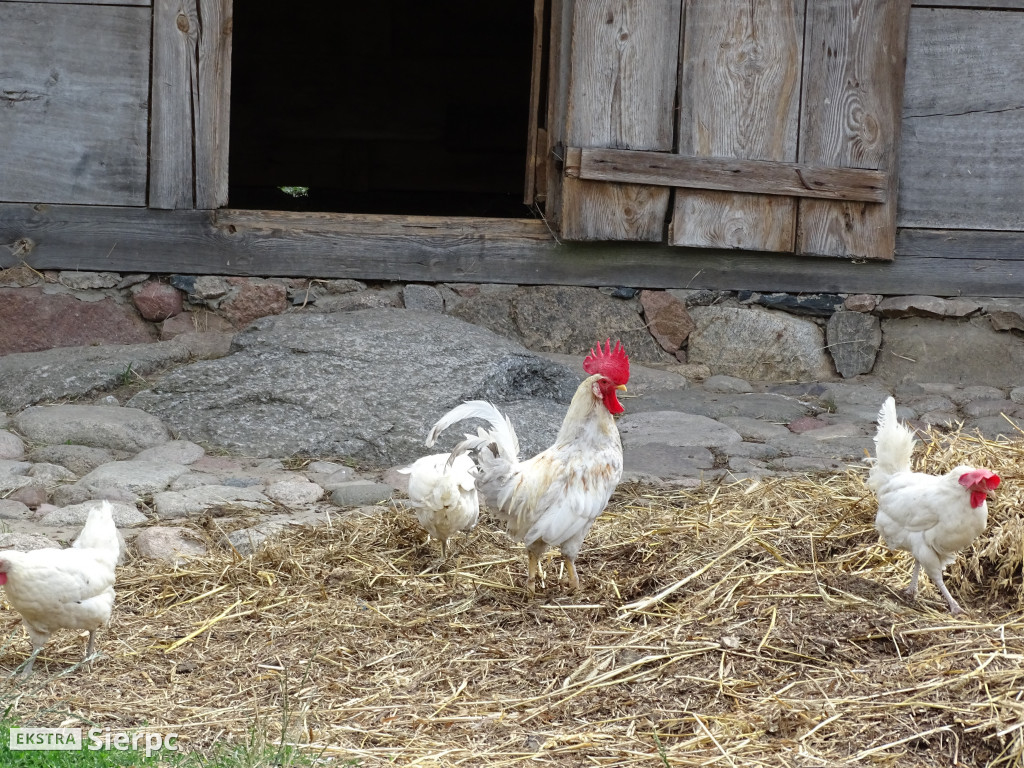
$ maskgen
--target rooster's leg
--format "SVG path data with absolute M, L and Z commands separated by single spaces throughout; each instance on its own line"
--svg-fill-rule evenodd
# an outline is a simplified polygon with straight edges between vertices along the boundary
M 579 578 L 573 561 L 566 556 L 564 560 L 569 580 L 569 589 L 572 593 L 578 591 L 579 587 Z
M 921 566 L 919 562 L 915 561 L 915 565 L 912 574 L 911 582 L 904 591 L 907 596 L 911 599 L 915 599 L 918 591 L 918 583 Z
M 447 550 L 447 546 L 448 542 L 447 539 L 441 539 L 441 547 L 442 557 L 445 562 L 448 558 Z
M 536 581 L 540 571 L 538 558 L 532 550 L 528 550 L 528 578 L 526 587 L 529 595 L 534 596 L 536 589 Z

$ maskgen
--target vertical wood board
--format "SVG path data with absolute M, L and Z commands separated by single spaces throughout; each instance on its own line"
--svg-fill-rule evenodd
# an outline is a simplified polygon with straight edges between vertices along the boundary
M 569 146 L 671 151 L 673 143 L 673 113 L 678 55 L 681 0 L 588 0 L 576 3 L 572 20 L 571 52 L 564 145 Z M 669 189 L 563 179 L 561 235 L 569 240 L 662 240 L 670 193 Z
M 150 34 L 148 9 L 135 7 L 0 2 L 0 200 L 34 202 L 143 206 L 146 200 L 146 151 Z
M 153 100 L 150 154 L 150 207 L 167 209 L 201 207 L 212 208 L 227 203 L 228 121 L 230 82 L 230 48 L 231 0 L 155 0 L 153 12 Z
M 542 131 L 540 106 L 542 95 L 543 54 L 545 50 L 544 35 L 544 21 L 546 0 L 534 0 L 533 11 L 533 35 L 531 65 L 531 80 L 524 192 L 524 203 L 528 206 L 534 206 L 538 193 L 538 176 L 543 170 L 541 154 L 540 135 Z
M 895 247 L 895 222 L 897 206 L 899 138 L 910 0 L 815 0 L 808 5 L 801 115 L 800 160 L 809 164 L 884 170 L 890 175 L 890 201 L 884 204 L 800 200 L 798 216 L 797 253 L 870 259 L 892 259 Z
M 678 154 L 697 157 L 732 158 L 796 162 L 797 150 L 800 83 L 805 0 L 687 0 L 679 96 Z M 763 251 L 791 251 L 795 245 L 796 201 L 787 197 L 676 189 L 669 239 L 671 245 L 749 249 Z
M 1024 62 L 1024 14 L 975 10 L 915 8 L 911 13 L 900 159 L 899 227 L 914 227 L 1003 230 L 1024 230 Z
M 548 226 L 554 231 L 561 230 L 564 171 L 564 144 L 571 48 L 572 19 L 574 11 L 574 0 L 552 0 L 549 45 L 547 112 L 547 128 L 545 140 L 546 194 L 544 216 Z

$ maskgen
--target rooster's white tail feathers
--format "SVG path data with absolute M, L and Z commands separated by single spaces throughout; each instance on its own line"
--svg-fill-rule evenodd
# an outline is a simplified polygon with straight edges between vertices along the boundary
M 872 463 L 867 482 L 869 487 L 876 492 L 893 474 L 911 470 L 911 457 L 916 442 L 911 431 L 898 421 L 894 397 L 888 397 L 879 412 L 878 429 L 874 440 L 876 447 L 876 456 Z
M 476 436 L 468 435 L 452 452 L 452 458 L 469 451 L 479 450 L 488 445 L 494 445 L 497 449 L 497 455 L 511 462 L 517 461 L 519 454 L 519 441 L 511 422 L 491 403 L 482 400 L 466 401 L 450 411 L 435 423 L 428 435 L 425 445 L 432 446 L 441 432 L 457 422 L 472 418 L 482 419 L 490 425 L 490 430 L 479 429 Z

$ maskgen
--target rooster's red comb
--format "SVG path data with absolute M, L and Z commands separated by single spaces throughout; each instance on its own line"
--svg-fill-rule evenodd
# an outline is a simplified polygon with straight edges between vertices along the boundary
M 606 377 L 616 385 L 624 385 L 628 383 L 629 377 L 629 360 L 620 342 L 618 340 L 613 348 L 609 339 L 607 339 L 604 350 L 599 342 L 591 351 L 584 361 L 583 368 L 589 374 L 600 374 Z

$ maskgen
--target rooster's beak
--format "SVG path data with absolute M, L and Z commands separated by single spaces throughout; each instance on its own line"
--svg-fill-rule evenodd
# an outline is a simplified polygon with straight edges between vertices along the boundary
M 624 392 L 628 391 L 626 385 L 622 384 L 617 386 L 616 385 L 616 390 L 620 390 Z

